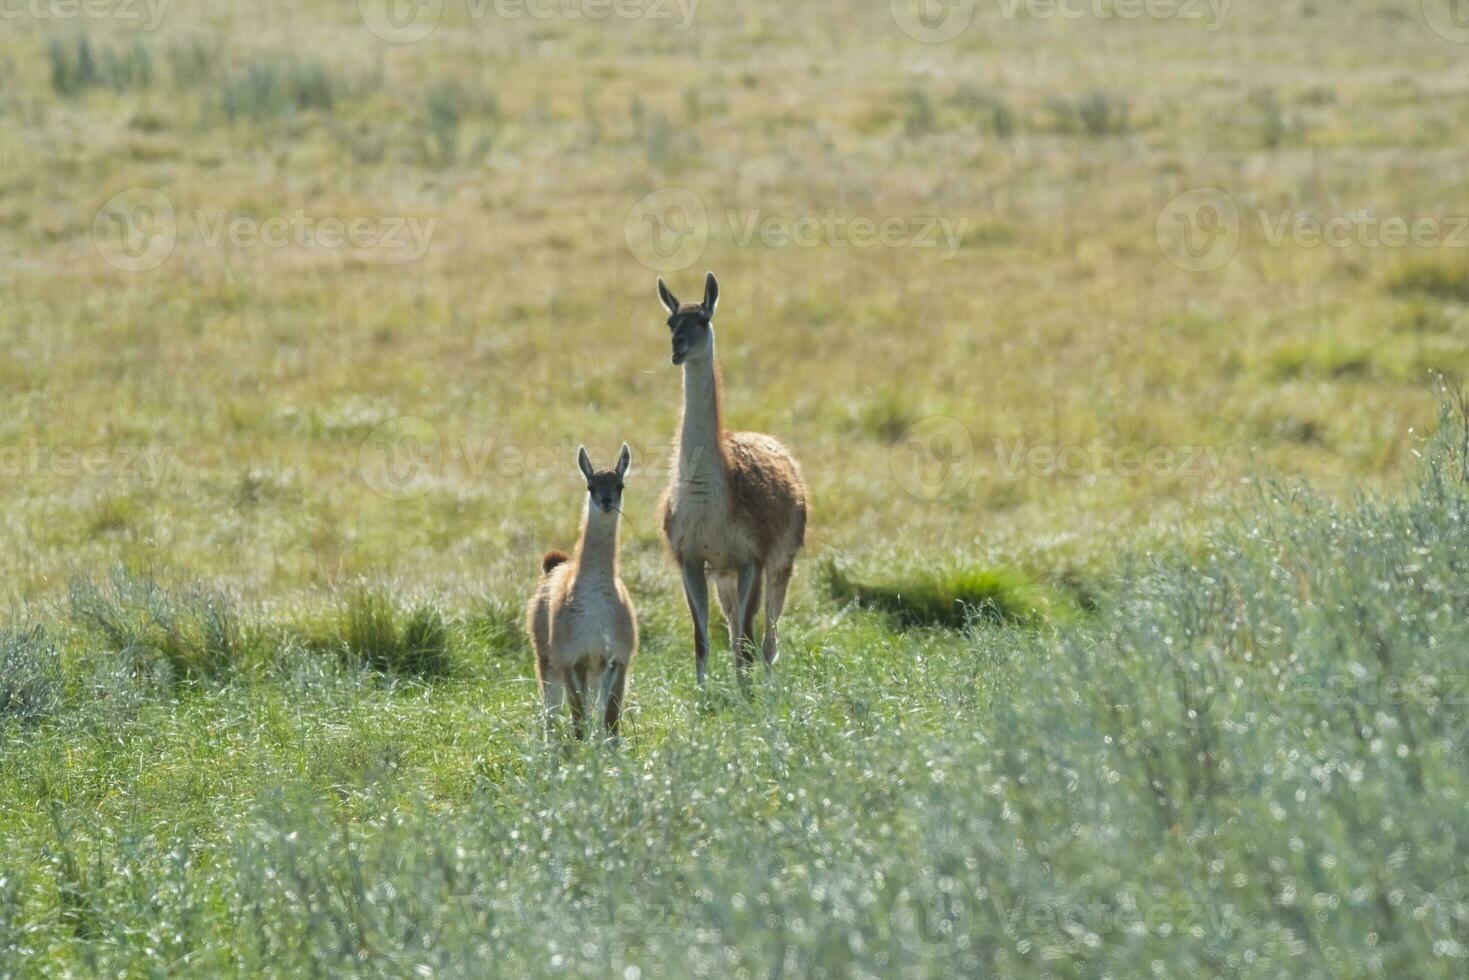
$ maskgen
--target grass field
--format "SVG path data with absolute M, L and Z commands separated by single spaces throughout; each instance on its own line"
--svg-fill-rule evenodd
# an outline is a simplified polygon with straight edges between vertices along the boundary
M 1468 37 L 1436 2 L 1157 5 L 995 3 L 873 4 L 494 2 L 346 3 L 104 1 L 84 7 L 28 0 L 0 10 L 0 596 L 0 975 L 329 974 L 1307 976 L 1461 976 L 1469 953 L 1469 849 L 1462 832 L 1468 739 L 1462 422 L 1430 380 L 1469 369 Z M 778 434 L 802 461 L 812 496 L 811 532 L 785 619 L 779 676 L 743 700 L 718 649 L 709 697 L 696 697 L 686 612 L 653 517 L 680 397 L 654 279 L 693 295 L 706 268 L 720 275 L 719 351 L 731 424 Z M 626 741 L 620 748 L 543 748 L 521 612 L 545 548 L 572 545 L 582 496 L 575 446 L 603 461 L 632 444 L 622 566 L 642 619 Z

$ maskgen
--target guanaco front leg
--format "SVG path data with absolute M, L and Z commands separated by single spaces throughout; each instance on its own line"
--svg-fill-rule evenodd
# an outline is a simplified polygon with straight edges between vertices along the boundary
M 685 591 L 694 629 L 694 643 L 697 683 L 701 690 L 706 686 L 708 642 L 708 585 L 704 562 L 698 560 L 682 562 L 682 572 Z

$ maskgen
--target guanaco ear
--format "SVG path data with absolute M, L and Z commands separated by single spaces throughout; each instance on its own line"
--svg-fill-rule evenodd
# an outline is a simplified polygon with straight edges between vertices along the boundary
M 624 477 L 629 469 L 631 458 L 630 447 L 625 443 L 621 446 L 621 451 L 616 466 L 616 472 L 619 478 Z
M 585 445 L 579 447 L 578 452 L 578 465 L 581 471 L 589 481 L 593 478 L 594 473 Z
M 662 278 L 660 276 L 657 283 L 659 298 L 665 306 L 670 314 L 676 313 L 680 306 L 678 299 L 673 295 Z
M 706 318 L 712 319 L 718 301 L 719 289 L 717 280 L 712 272 L 706 272 L 705 293 L 703 303 L 703 310 Z

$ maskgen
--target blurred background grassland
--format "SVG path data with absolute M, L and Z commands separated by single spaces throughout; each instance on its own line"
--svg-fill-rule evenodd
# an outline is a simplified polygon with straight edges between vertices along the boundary
M 1464 370 L 1469 272 L 1462 250 L 1271 245 L 1256 212 L 1445 216 L 1465 201 L 1467 52 L 1428 32 L 1414 4 L 1235 3 L 1221 29 L 1168 20 L 1006 18 L 988 3 L 955 41 L 921 45 L 897 29 L 887 4 L 699 3 L 687 32 L 669 19 L 509 18 L 450 1 L 427 40 L 389 45 L 364 28 L 357 3 L 168 4 L 155 31 L 114 20 L 11 19 L 0 37 L 0 399 L 2 588 L 13 602 L 57 594 L 72 574 L 121 563 L 201 576 L 263 604 L 299 602 L 362 581 L 401 582 L 457 601 L 528 588 L 543 547 L 570 544 L 581 500 L 571 452 L 583 440 L 603 459 L 626 439 L 639 455 L 628 499 L 627 565 L 641 589 L 672 594 L 652 515 L 680 397 L 652 281 L 623 234 L 630 210 L 652 190 L 686 187 L 708 208 L 709 243 L 694 265 L 668 276 L 676 292 L 692 296 L 706 267 L 724 283 L 718 338 L 731 425 L 779 433 L 802 460 L 814 496 L 811 551 L 863 566 L 955 555 L 1047 578 L 1105 562 L 1125 538 L 1146 543 L 1197 525 L 1253 471 L 1378 481 L 1411 460 L 1410 429 L 1432 419 L 1428 374 Z M 220 216 L 266 219 L 315 218 L 435 221 L 421 259 L 394 248 L 273 248 L 208 240 Z M 1221 270 L 1193 274 L 1165 260 L 1155 236 L 1159 215 L 1175 195 L 1198 186 L 1226 190 L 1244 218 L 1239 251 Z M 789 246 L 739 238 L 749 221 L 939 217 L 965 229 L 958 248 Z M 103 202 L 130 187 L 160 190 L 177 211 L 178 245 L 158 269 L 129 273 L 102 261 L 92 230 Z M 439 463 L 408 501 L 378 494 L 361 472 L 376 429 L 406 415 L 428 423 Z M 957 493 L 910 493 L 930 459 L 906 443 L 913 425 L 935 415 L 962 423 Z M 1161 450 L 1169 463 L 1123 474 L 1093 462 L 1056 469 L 1030 451 Z M 101 473 L 56 472 L 55 452 L 101 448 Z M 158 467 L 141 475 L 123 457 L 144 450 Z

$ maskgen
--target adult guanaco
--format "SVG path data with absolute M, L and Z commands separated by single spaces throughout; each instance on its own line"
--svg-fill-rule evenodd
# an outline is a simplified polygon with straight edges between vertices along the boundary
M 693 624 L 696 677 L 701 688 L 705 685 L 708 644 L 708 576 L 715 577 L 720 605 L 727 620 L 738 676 L 745 685 L 754 656 L 754 624 L 763 591 L 765 607 L 763 655 L 767 670 L 778 660 L 777 623 L 783 610 L 796 556 L 803 545 L 807 516 L 807 492 L 795 460 L 782 444 L 766 434 L 724 431 L 721 413 L 721 380 L 716 362 L 713 318 L 720 293 L 714 273 L 707 273 L 703 302 L 681 304 L 660 277 L 657 292 L 669 315 L 673 364 L 683 369 L 683 409 L 674 450 L 673 477 L 660 502 L 664 536 L 679 567 Z
M 618 735 L 629 666 L 638 646 L 635 610 L 618 573 L 618 528 L 625 478 L 631 462 L 630 449 L 624 444 L 614 470 L 594 471 L 584 446 L 579 448 L 577 462 L 586 483 L 588 495 L 579 542 L 572 556 L 553 549 L 542 557 L 542 576 L 527 608 L 527 627 L 536 657 L 536 674 L 543 698 L 548 739 L 554 733 L 561 706 L 568 700 L 575 738 L 583 739 L 586 711 L 594 707 L 596 720 L 613 739 Z

